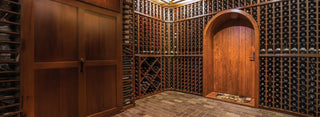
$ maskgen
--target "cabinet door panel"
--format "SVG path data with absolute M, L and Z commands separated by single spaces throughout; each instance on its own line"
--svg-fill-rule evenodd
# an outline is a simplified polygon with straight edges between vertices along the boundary
M 99 66 L 95 67 L 87 67 L 86 70 L 86 87 L 87 95 L 86 93 L 87 99 L 87 114 L 89 115 L 105 111 L 111 109 L 115 107 L 117 103 L 117 83 L 116 85 L 117 77 L 117 73 L 116 66 Z
M 83 25 L 85 28 L 84 34 L 86 47 L 86 59 L 89 60 L 109 60 L 116 59 L 117 43 L 116 44 L 117 40 L 116 38 L 117 36 L 116 17 L 100 14 L 95 13 L 90 11 L 86 11 L 84 15 L 84 20 Z
M 35 112 L 36 117 L 78 117 L 78 69 L 76 68 L 66 68 L 62 69 L 47 69 L 35 70 L 35 100 L 36 114 Z
M 77 28 L 77 8 L 70 6 L 54 2 L 49 2 L 44 0 L 40 0 L 35 3 L 35 24 L 35 46 L 34 50 L 35 56 L 35 62 L 45 62 L 66 61 L 73 61 L 78 60 L 78 51 Z

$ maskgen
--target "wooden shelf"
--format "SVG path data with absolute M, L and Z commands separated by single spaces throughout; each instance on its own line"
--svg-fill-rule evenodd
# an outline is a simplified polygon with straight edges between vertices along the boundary
M 133 86 L 133 84 L 129 84 L 127 85 L 123 85 L 123 87 Z M 125 92 L 127 91 L 122 91 Z
M 124 93 L 125 92 L 134 91 L 134 89 L 130 89 L 122 91 Z M 129 85 L 124 86 L 127 87 Z M 130 84 L 130 86 L 131 86 L 131 85 Z
M 151 16 L 145 14 L 138 11 L 134 11 L 134 13 L 147 17 L 153 19 L 161 21 L 165 21 L 164 20 Z
M 4 23 L 9 24 L 16 25 L 20 26 L 22 24 L 18 23 L 5 20 L 0 20 L 0 23 Z
M 9 82 L 20 82 L 20 80 L 0 80 L 0 83 Z
M 6 91 L 19 90 L 19 88 L 7 88 L 3 89 L 0 89 L 0 92 Z
M 0 50 L 0 53 L 5 53 L 18 54 L 20 52 L 14 51 L 6 51 Z
M 15 112 L 10 112 L 3 114 L 5 115 L 0 115 L 2 117 L 11 117 L 15 115 L 20 115 L 21 112 L 19 111 Z
M 0 98 L 0 101 L 12 99 L 17 99 L 21 97 L 17 96 L 12 96 L 10 97 Z
M 13 4 L 20 5 L 21 5 L 20 2 L 15 2 L 11 0 L 3 0 Z
M 20 103 L 17 103 L 15 104 L 8 105 L 4 106 L 0 106 L 0 109 L 10 108 L 11 107 L 20 106 Z
M 0 59 L 0 63 L 7 63 L 18 64 L 20 62 L 14 61 L 1 61 Z
M 134 94 L 133 93 L 130 95 L 123 96 L 123 98 L 125 98 L 133 96 Z
M 8 41 L 0 40 L 0 43 L 4 43 L 15 44 L 20 44 L 20 42 L 14 41 Z M 1 30 L 0 32 L 1 34 Z
M 20 33 L 18 32 L 12 32 L 4 31 L 0 30 L 0 33 L 4 33 L 16 35 L 20 35 Z
M 11 73 L 11 74 L 14 73 L 19 73 L 19 71 L 0 71 L 0 74 Z
M 17 15 L 20 15 L 20 13 L 8 10 L 0 8 L 0 12 L 5 12 Z

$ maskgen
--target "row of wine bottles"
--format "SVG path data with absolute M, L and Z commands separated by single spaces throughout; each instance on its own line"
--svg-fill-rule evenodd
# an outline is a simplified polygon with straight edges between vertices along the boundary
M 164 7 L 157 3 L 153 1 L 149 0 L 135 0 L 134 3 L 134 10 L 139 13 L 143 14 L 149 17 L 152 17 L 159 20 L 164 21 L 171 21 L 175 20 L 172 18 L 174 17 L 173 8 Z
M 134 0 L 134 7 L 135 11 L 146 15 L 151 17 L 155 17 L 165 21 L 175 21 L 199 16 L 217 12 L 224 10 L 240 7 L 247 6 L 254 4 L 257 4 L 257 0 L 202 0 L 188 4 L 180 6 L 175 8 L 165 7 L 162 6 L 157 3 L 150 0 Z
M 183 55 L 181 54 L 189 55 L 202 54 L 203 47 L 202 40 L 203 36 L 202 34 L 204 26 L 203 19 L 204 18 L 195 18 L 197 19 L 183 21 L 171 23 L 165 23 L 165 37 L 163 41 L 162 42 L 163 54 L 168 55 Z
M 0 115 L 9 115 L 19 111 L 20 95 L 20 91 L 19 93 L 20 87 L 20 77 L 14 74 L 4 74 L 0 76 L 1 77 L 0 80 Z
M 159 4 L 154 2 L 150 0 L 134 0 L 134 7 L 135 11 L 145 14 L 152 17 L 158 17 L 160 19 L 164 20 L 164 15 L 168 15 L 168 13 L 166 14 L 164 14 L 164 8 L 160 5 Z
M 201 95 L 203 90 L 202 91 L 203 84 L 202 79 L 203 75 L 202 62 L 202 57 L 163 57 L 162 65 L 163 64 L 164 65 L 162 69 L 163 79 L 163 89 L 168 90 L 176 90 L 178 91 L 191 93 Z
M 276 3 L 264 5 L 260 7 L 260 53 L 265 54 L 265 53 L 272 54 L 276 53 L 309 54 L 315 54 L 320 52 L 319 48 L 319 44 L 317 28 L 317 13 L 316 15 L 317 8 L 315 0 L 301 1 L 298 4 L 297 0 L 292 1 L 276 2 Z M 308 3 L 308 7 L 306 6 Z
M 135 29 L 134 31 L 135 39 L 135 44 L 136 48 L 135 53 L 146 54 L 160 54 L 161 50 L 161 40 L 164 36 L 164 34 L 162 32 L 162 27 L 164 27 L 164 23 L 161 21 L 157 20 L 147 17 L 140 15 L 135 15 L 134 19 L 135 21 L 134 25 Z
M 203 18 L 196 18 L 196 19 L 177 22 L 171 23 L 165 23 L 161 21 L 151 18 L 136 14 L 134 17 L 134 44 L 135 48 L 134 53 L 145 54 L 160 55 L 158 54 L 173 55 L 190 54 L 188 55 L 197 54 L 202 54 L 203 47 L 202 42 L 203 35 L 202 34 L 204 26 Z M 124 49 L 128 52 L 132 52 L 132 50 L 128 48 Z
M 133 5 L 132 5 L 134 0 L 124 0 L 123 3 L 123 12 L 124 10 L 123 17 L 123 37 L 122 41 L 123 49 L 123 68 L 122 86 L 123 98 L 123 106 L 129 106 L 134 104 L 134 85 L 133 72 L 134 68 L 133 61 L 134 60 L 133 55 L 134 54 L 133 49 L 133 25 L 134 27 L 133 20 L 134 22 L 133 15 Z
M 162 90 L 161 82 L 162 82 L 161 68 L 162 66 L 161 61 L 161 57 L 144 57 L 136 56 L 135 59 L 135 94 L 136 98 L 140 98 L 150 94 L 153 94 L 158 92 Z
M 134 19 L 134 34 L 135 48 L 134 52 L 141 54 L 152 54 L 179 55 L 185 54 L 190 55 L 202 54 L 203 47 L 202 41 L 203 35 L 203 31 L 205 27 L 208 22 L 214 15 L 209 15 L 209 16 L 180 21 L 174 22 L 166 22 L 139 14 L 135 14 Z M 252 14 L 255 19 L 257 18 L 257 7 L 253 7 L 251 8 L 247 8 L 244 10 L 251 14 Z
M 316 116 L 320 109 L 317 105 L 320 104 L 320 95 L 317 95 L 320 93 L 319 84 L 320 77 L 318 75 L 318 71 L 320 68 L 319 64 L 320 62 L 320 58 L 312 57 L 260 57 L 260 105 L 266 107 L 283 109 L 287 111 L 300 112 L 298 113 L 307 114 L 312 116 Z
M 255 20 L 256 22 L 258 17 L 257 11 L 258 12 L 257 8 L 259 7 L 251 7 L 247 8 L 243 9 L 243 10 L 252 16 Z
M 223 10 L 235 8 L 255 4 L 257 3 L 257 0 L 200 0 L 200 1 L 185 5 L 175 8 L 174 9 L 174 20 L 180 20 L 184 19 L 198 16 L 213 13 L 218 12 Z
M 19 77 L 20 67 L 19 63 L 20 59 L 20 44 L 19 46 L 20 38 L 20 11 L 21 9 L 20 0 L 2 0 L 0 3 L 0 62 L 1 60 L 0 69 L 0 73 L 1 71 L 0 78 L 0 116 L 20 116 L 20 96 L 21 98 L 20 91 L 20 75 Z

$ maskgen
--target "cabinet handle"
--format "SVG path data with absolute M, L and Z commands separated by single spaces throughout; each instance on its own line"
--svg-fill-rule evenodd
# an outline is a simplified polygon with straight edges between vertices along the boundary
M 83 73 L 84 62 L 85 62 L 84 58 L 81 58 L 80 61 L 80 72 Z
M 253 56 L 248 58 L 252 59 L 249 61 L 255 61 L 255 52 L 253 52 Z

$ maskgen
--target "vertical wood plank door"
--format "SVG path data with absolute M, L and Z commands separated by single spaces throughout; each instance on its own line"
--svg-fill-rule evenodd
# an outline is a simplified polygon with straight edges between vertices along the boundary
M 119 110 L 121 106 L 121 94 L 119 93 L 121 89 L 121 83 L 120 79 L 121 71 L 121 50 L 119 47 L 121 44 L 120 38 L 121 32 L 121 19 L 118 14 L 108 13 L 96 12 L 88 10 L 79 10 L 79 25 L 81 45 L 81 55 L 84 62 L 84 68 L 80 83 L 80 87 L 83 87 L 82 91 L 86 93 L 82 96 L 80 96 L 82 101 L 85 102 L 85 116 L 93 117 L 94 116 L 104 116 L 112 114 L 115 110 Z
M 238 20 L 231 20 L 227 21 L 222 25 L 215 30 L 213 35 L 213 77 L 214 81 L 213 87 L 215 92 L 219 92 L 237 95 L 250 97 L 254 97 L 255 92 L 254 88 L 255 88 L 254 82 L 255 74 L 255 63 L 250 57 L 255 56 L 253 55 L 254 49 L 254 30 L 251 25 L 249 21 L 236 19 Z
M 36 0 L 34 3 L 34 39 L 26 36 L 26 45 L 24 51 L 29 53 L 24 54 L 22 59 L 32 59 L 30 64 L 22 63 L 23 68 L 28 72 L 23 75 L 24 85 L 26 91 L 24 93 L 26 97 L 24 102 L 26 106 L 32 106 L 23 108 L 27 112 L 27 116 L 34 117 L 79 117 L 78 102 L 79 93 L 78 95 L 79 86 L 78 84 L 79 70 L 79 58 L 78 49 L 79 43 L 77 37 L 77 8 L 68 5 L 62 4 L 48 0 Z M 27 26 L 29 31 L 32 26 Z M 24 24 L 32 25 L 28 22 Z M 31 101 L 34 100 L 34 103 Z

